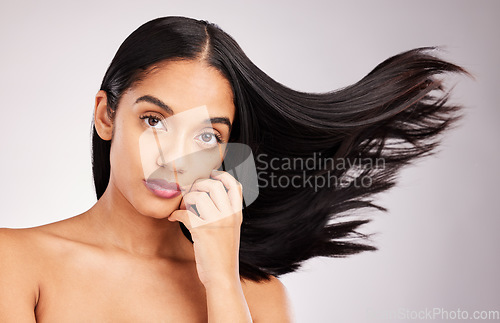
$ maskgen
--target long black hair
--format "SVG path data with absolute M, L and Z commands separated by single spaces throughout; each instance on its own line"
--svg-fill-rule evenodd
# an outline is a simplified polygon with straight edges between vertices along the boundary
M 377 66 L 357 83 L 329 93 L 306 93 L 293 90 L 275 81 L 253 64 L 232 37 L 213 24 L 205 21 L 182 17 L 161 17 L 145 23 L 127 37 L 118 50 L 105 74 L 101 87 L 107 94 L 108 113 L 113 118 L 123 92 L 144 78 L 147 69 L 164 60 L 201 59 L 219 71 L 229 81 L 233 91 L 236 113 L 229 141 L 248 145 L 257 159 L 259 178 L 259 195 L 257 200 L 243 210 L 240 247 L 240 276 L 257 281 L 297 270 L 304 261 L 313 257 L 340 257 L 376 249 L 358 229 L 370 220 L 364 217 L 355 217 L 360 209 L 373 207 L 384 212 L 388 209 L 373 203 L 372 196 L 395 186 L 398 169 L 419 158 L 433 154 L 441 139 L 441 134 L 455 124 L 463 116 L 460 106 L 447 103 L 449 95 L 437 75 L 451 72 L 468 74 L 464 69 L 433 55 L 434 47 L 416 48 L 391 57 Z M 92 155 L 93 172 L 97 199 L 101 197 L 109 183 L 110 169 L 109 157 L 111 142 L 102 140 L 98 135 L 93 124 Z M 192 241 L 188 230 L 180 223 L 186 238 Z M 317 167 L 304 167 L 312 161 Z

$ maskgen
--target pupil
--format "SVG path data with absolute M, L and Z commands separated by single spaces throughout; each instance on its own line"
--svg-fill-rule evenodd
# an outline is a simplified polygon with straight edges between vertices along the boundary
M 203 134 L 203 135 L 202 139 L 205 141 L 210 141 L 210 140 L 212 136 L 211 134 Z M 206 139 L 208 139 L 208 140 L 204 140 Z
M 151 126 L 155 126 L 157 124 L 157 120 L 155 118 L 151 118 L 149 119 L 149 123 Z

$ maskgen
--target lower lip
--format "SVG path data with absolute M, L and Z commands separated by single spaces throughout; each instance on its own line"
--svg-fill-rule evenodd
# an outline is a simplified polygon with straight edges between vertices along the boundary
M 174 190 L 160 189 L 157 188 L 150 185 L 145 181 L 143 181 L 145 185 L 148 189 L 150 191 L 157 196 L 162 198 L 166 198 L 168 199 L 173 198 L 181 194 L 181 191 Z

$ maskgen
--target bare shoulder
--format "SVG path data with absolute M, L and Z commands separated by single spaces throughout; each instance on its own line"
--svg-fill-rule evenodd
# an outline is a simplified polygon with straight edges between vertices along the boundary
M 33 242 L 34 237 L 31 230 L 25 229 L 12 229 L 0 228 L 0 322 L 34 322 L 34 309 L 38 301 L 39 295 L 39 285 L 40 273 L 37 266 L 40 256 L 37 252 L 36 243 Z
M 50 243 L 54 244 L 56 240 L 60 240 L 65 238 L 65 233 L 69 233 L 74 226 L 73 222 L 77 222 L 72 218 L 35 227 L 18 229 L 0 228 L 0 245 L 8 247 L 9 248 L 2 248 L 6 254 L 10 249 L 11 253 L 11 256 L 22 256 L 27 257 L 38 254 L 44 250 Z
M 49 260 L 55 257 L 60 257 L 71 250 L 69 250 L 79 238 L 78 233 L 81 229 L 79 216 L 35 227 L 18 229 L 0 228 L 0 256 L 4 259 L 9 259 L 9 263 L 13 266 L 25 262 L 29 263 L 28 269 L 32 269 L 39 268 Z
M 67 219 L 62 221 L 52 223 L 36 227 L 16 229 L 4 228 L 0 228 L 0 269 L 1 273 L 9 272 L 9 274 L 21 276 L 19 284 L 24 282 L 28 283 L 36 280 L 36 276 L 45 263 L 51 258 L 51 255 L 58 254 L 56 249 L 62 249 L 66 244 L 64 242 L 70 240 L 64 235 L 70 235 L 71 230 L 74 225 L 72 220 Z
M 264 323 L 268 322 L 285 323 L 294 322 L 291 304 L 286 288 L 282 282 L 276 277 L 271 275 L 268 281 L 264 280 L 260 282 L 256 282 L 251 280 L 242 279 L 242 286 L 245 297 L 254 321 L 254 323 Z
M 13 266 L 23 262 L 32 262 L 31 258 L 37 254 L 36 250 L 37 246 L 36 242 L 37 238 L 36 231 L 32 229 L 34 228 L 18 229 L 0 228 L 0 257 L 4 260 L 8 260 L 8 262 L 2 260 L 3 268 L 8 265 Z
M 74 227 L 73 220 L 68 221 L 65 220 L 37 227 L 17 229 L 0 228 L 0 322 L 35 322 L 35 316 L 34 312 L 40 298 L 40 287 L 46 274 L 50 269 L 50 265 L 54 259 L 59 259 L 68 251 L 70 244 L 63 233 L 70 232 L 72 227 Z
M 4 228 L 0 228 L 0 243 L 4 244 L 8 244 L 12 247 L 20 248 L 24 245 L 27 245 L 31 241 L 36 238 L 36 235 L 38 231 L 39 227 L 35 227 L 33 228 L 24 228 L 18 229 Z
M 5 228 L 0 228 L 0 260 L 1 258 L 0 269 L 1 273 L 7 272 L 12 275 L 17 275 L 23 277 L 19 279 L 28 282 L 35 280 L 35 275 L 39 267 L 37 266 L 42 262 L 43 254 L 42 250 L 43 240 L 43 234 L 36 228 L 13 229 Z

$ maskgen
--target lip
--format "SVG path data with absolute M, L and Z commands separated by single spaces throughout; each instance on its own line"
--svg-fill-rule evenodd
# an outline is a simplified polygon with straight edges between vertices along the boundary
M 143 181 L 146 187 L 154 194 L 159 197 L 168 199 L 173 198 L 181 194 L 181 190 L 178 184 L 174 182 L 169 182 L 165 180 L 161 179 L 148 179 Z

